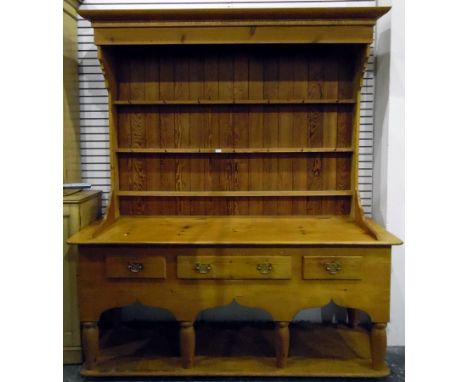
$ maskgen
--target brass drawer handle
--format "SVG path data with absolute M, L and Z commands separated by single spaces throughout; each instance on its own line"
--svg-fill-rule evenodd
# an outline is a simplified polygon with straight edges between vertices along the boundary
M 328 262 L 324 264 L 324 267 L 327 272 L 332 275 L 334 275 L 336 274 L 342 269 L 340 263 L 336 262 Z
M 270 263 L 261 263 L 257 264 L 257 270 L 262 274 L 267 274 L 271 273 L 272 269 L 273 269 L 273 265 Z
M 129 271 L 134 273 L 138 273 L 142 271 L 144 267 L 142 263 L 130 262 L 127 267 Z
M 211 264 L 196 263 L 194 267 L 194 270 L 201 274 L 206 274 L 212 270 L 212 268 Z

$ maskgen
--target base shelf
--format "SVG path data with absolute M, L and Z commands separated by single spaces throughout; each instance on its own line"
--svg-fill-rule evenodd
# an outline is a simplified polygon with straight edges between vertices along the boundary
M 92 370 L 81 368 L 81 376 L 100 377 L 106 376 L 117 377 L 124 377 L 175 376 L 253 376 L 264 376 L 273 377 L 278 376 L 313 377 L 383 377 L 389 375 L 390 371 L 388 367 L 382 370 L 373 370 L 370 366 L 370 359 L 341 360 L 327 359 L 311 359 L 300 357 L 289 357 L 287 368 L 279 369 L 275 367 L 275 358 L 263 357 L 252 358 L 248 357 L 220 357 L 216 358 L 199 356 L 195 358 L 195 366 L 190 369 L 185 369 L 180 366 L 180 359 L 175 357 L 171 358 L 151 357 L 139 358 L 126 357 L 100 365 Z
M 274 353 L 274 332 L 271 323 L 259 324 L 224 324 L 206 324 L 196 325 L 197 341 L 194 367 L 187 369 L 181 367 L 181 360 L 174 352 L 173 340 L 174 336 L 167 325 L 159 330 L 144 330 L 137 333 L 133 340 L 123 344 L 121 338 L 132 334 L 131 330 L 118 331 L 103 337 L 103 342 L 112 342 L 113 336 L 120 339 L 111 348 L 102 343 L 102 355 L 96 366 L 91 369 L 82 368 L 81 374 L 87 376 L 309 376 L 318 376 L 379 377 L 388 375 L 390 371 L 387 366 L 380 370 L 372 370 L 369 343 L 369 332 L 361 327 L 352 329 L 344 325 L 337 326 L 313 324 L 291 324 L 291 336 L 290 355 L 285 368 L 277 368 Z M 167 356 L 161 355 L 161 344 L 167 344 Z

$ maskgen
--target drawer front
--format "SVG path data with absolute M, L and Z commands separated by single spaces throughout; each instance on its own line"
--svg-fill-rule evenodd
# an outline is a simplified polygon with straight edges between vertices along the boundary
M 164 257 L 160 256 L 127 255 L 126 255 L 111 255 L 106 257 L 106 262 L 105 266 L 106 270 L 106 277 L 111 278 L 166 278 L 166 261 Z
M 181 279 L 291 279 L 291 258 L 288 256 L 177 256 L 177 276 Z
M 303 279 L 329 280 L 333 279 L 346 280 L 358 280 L 362 279 L 362 256 L 303 256 Z

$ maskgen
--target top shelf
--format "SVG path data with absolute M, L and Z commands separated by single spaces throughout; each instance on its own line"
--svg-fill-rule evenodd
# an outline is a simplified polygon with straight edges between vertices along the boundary
M 263 105 L 267 104 L 278 105 L 282 105 L 313 104 L 353 104 L 357 101 L 353 99 L 197 99 L 193 100 L 154 100 L 150 101 L 144 100 L 116 100 L 112 103 L 117 106 L 142 106 L 149 105 L 147 106 L 156 105 L 227 105 L 231 104 L 238 105 Z

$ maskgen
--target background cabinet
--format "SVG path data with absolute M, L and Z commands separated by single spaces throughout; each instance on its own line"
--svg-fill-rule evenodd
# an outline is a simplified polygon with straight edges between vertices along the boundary
M 78 315 L 77 293 L 76 280 L 76 248 L 67 244 L 66 240 L 73 234 L 77 232 L 96 219 L 100 211 L 101 195 L 101 191 L 80 191 L 78 193 L 64 197 L 63 204 L 63 306 L 64 310 L 63 315 L 63 355 L 64 363 L 80 363 L 82 359 L 81 351 L 80 330 Z

